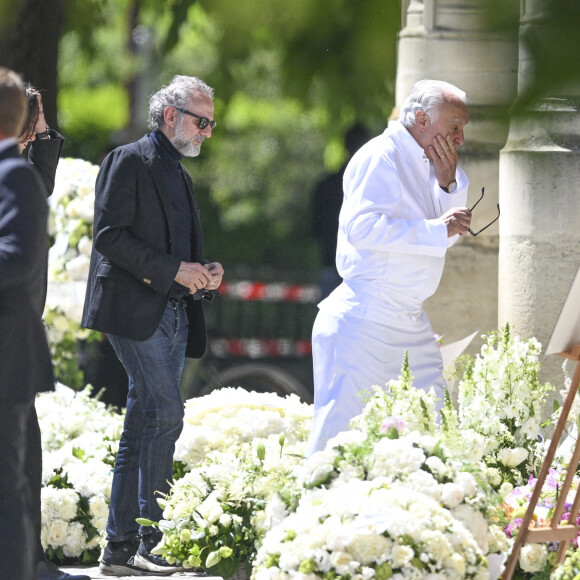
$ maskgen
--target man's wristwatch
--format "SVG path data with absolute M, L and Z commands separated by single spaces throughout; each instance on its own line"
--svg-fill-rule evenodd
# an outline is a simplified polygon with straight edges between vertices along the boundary
M 34 134 L 37 139 L 43 139 L 50 136 L 49 135 L 50 129 L 48 125 L 47 125 L 45 131 L 38 133 Z
M 440 188 L 447 193 L 453 193 L 457 188 L 457 182 L 458 181 L 454 180 L 446 187 L 444 187 L 440 185 Z

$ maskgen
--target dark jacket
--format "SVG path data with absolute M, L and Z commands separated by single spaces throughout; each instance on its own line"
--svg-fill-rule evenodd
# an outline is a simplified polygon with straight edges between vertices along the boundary
M 19 401 L 30 401 L 36 393 L 55 389 L 50 353 L 42 319 L 42 305 L 39 298 L 42 292 L 42 275 L 47 253 L 47 222 L 48 210 L 44 188 L 38 176 L 26 161 L 20 158 L 17 146 L 13 146 L 0 152 L 0 400 Z
M 95 195 L 95 213 L 93 231 L 93 248 L 82 322 L 84 327 L 134 340 L 147 340 L 157 328 L 167 303 L 169 292 L 180 265 L 180 259 L 173 255 L 174 231 L 170 195 L 161 170 L 161 160 L 149 138 L 145 136 L 137 142 L 117 148 L 106 157 L 97 176 Z M 206 347 L 206 327 L 201 300 L 194 300 L 191 296 L 186 299 L 189 325 L 187 357 L 202 357 Z M 190 175 L 181 167 L 194 210 L 191 246 L 192 262 L 205 262 L 202 258 L 202 233 L 199 212 L 193 194 L 193 186 Z
M 54 188 L 56 171 L 64 141 L 63 136 L 53 129 L 49 129 L 49 139 L 36 139 L 30 143 L 28 150 L 28 160 L 35 168 L 39 173 L 45 187 L 47 196 L 52 195 Z

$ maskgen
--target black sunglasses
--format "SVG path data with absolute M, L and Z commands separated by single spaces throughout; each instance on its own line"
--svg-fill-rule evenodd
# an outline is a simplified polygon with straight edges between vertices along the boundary
M 500 209 L 499 202 L 497 205 L 498 213 L 497 217 L 487 225 L 476 232 L 473 232 L 471 228 L 468 228 L 468 232 L 473 236 L 476 236 L 482 232 L 498 220 L 500 216 Z M 472 212 L 481 200 L 483 199 L 484 195 L 484 187 L 482 187 L 482 191 L 480 197 L 470 210 Z
M 177 107 L 173 107 L 182 113 L 189 115 L 198 119 L 199 121 L 198 128 L 201 130 L 205 129 L 209 125 L 213 131 L 217 124 L 216 121 L 211 120 L 206 117 L 200 116 L 187 110 Z

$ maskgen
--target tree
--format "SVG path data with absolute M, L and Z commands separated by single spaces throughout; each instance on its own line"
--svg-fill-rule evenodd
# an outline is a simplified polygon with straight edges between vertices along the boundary
M 47 118 L 56 119 L 57 70 L 58 50 L 64 16 L 64 0 L 41 1 L 37 0 L 0 0 L 0 64 L 20 73 L 26 82 L 30 82 L 37 87 L 46 90 L 47 98 L 43 99 Z

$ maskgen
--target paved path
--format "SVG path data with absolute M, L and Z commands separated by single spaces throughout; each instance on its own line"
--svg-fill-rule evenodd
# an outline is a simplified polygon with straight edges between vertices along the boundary
M 111 580 L 115 579 L 122 580 L 129 580 L 139 578 L 142 580 L 160 580 L 160 578 L 169 578 L 178 580 L 193 580 L 197 577 L 206 580 L 223 580 L 221 577 L 201 576 L 191 573 L 178 573 L 168 576 L 150 575 L 152 576 L 123 576 L 121 577 L 107 576 L 100 573 L 98 566 L 88 567 L 73 566 L 75 567 L 59 567 L 61 570 L 70 574 L 83 574 L 87 575 L 92 579 L 107 579 Z

